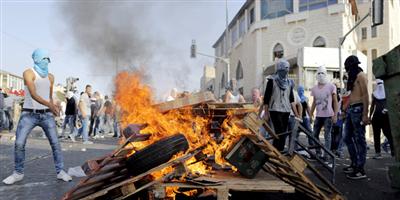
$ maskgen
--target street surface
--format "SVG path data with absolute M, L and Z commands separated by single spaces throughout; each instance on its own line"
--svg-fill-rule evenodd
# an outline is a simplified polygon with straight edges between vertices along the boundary
M 57 179 L 50 147 L 47 138 L 37 137 L 40 133 L 36 132 L 28 138 L 26 148 L 26 159 L 24 180 L 11 186 L 0 183 L 0 200 L 35 200 L 44 199 L 49 200 L 60 199 L 64 193 L 78 183 L 80 178 L 73 177 L 73 182 L 64 182 Z M 61 142 L 64 159 L 65 172 L 68 168 L 82 165 L 86 160 L 102 156 L 110 152 L 116 148 L 117 144 L 117 139 L 108 137 L 109 138 L 94 140 L 95 144 L 91 145 L 84 145 L 80 142 L 73 143 L 69 141 L 65 141 Z M 2 137 L 0 140 L 0 179 L 2 180 L 11 174 L 13 170 L 14 164 L 13 147 L 14 141 L 7 138 L 9 137 Z M 34 159 L 41 156 L 45 158 Z
M 45 199 L 47 200 L 60 199 L 64 193 L 78 183 L 79 178 L 74 177 L 72 182 L 67 183 L 57 180 L 50 148 L 47 139 L 40 137 L 40 131 L 36 131 L 29 137 L 26 148 L 26 154 L 25 175 L 24 180 L 12 186 L 7 186 L 0 182 L 0 199 L 5 200 L 22 200 L 29 199 L 36 200 Z M 366 171 L 368 178 L 363 180 L 348 180 L 342 172 L 342 168 L 351 161 L 344 159 L 338 160 L 336 171 L 336 187 L 350 200 L 391 200 L 400 199 L 400 190 L 395 190 L 390 187 L 387 177 L 387 170 L 386 166 L 395 161 L 387 153 L 383 153 L 384 158 L 379 160 L 367 159 Z M 109 137 L 104 139 L 100 139 L 94 140 L 95 144 L 91 145 L 83 145 L 79 142 L 74 143 L 67 141 L 61 141 L 66 171 L 70 167 L 81 166 L 86 160 L 102 156 L 112 151 L 117 145 L 117 139 Z M 2 180 L 12 173 L 13 169 L 13 147 L 14 141 L 10 139 L 13 134 L 7 134 L 7 137 L 0 137 L 0 179 Z M 291 199 L 295 200 L 304 199 L 301 195 L 286 195 L 247 193 L 233 193 L 232 199 L 240 199 L 252 197 L 251 199 Z M 372 145 L 368 144 L 371 148 L 368 155 L 369 157 L 373 157 Z

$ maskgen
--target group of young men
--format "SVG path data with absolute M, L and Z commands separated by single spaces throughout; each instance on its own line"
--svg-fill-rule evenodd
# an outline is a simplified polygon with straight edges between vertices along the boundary
M 103 99 L 98 91 L 92 93 L 92 87 L 88 84 L 80 97 L 78 104 L 72 92 L 67 92 L 66 99 L 67 103 L 65 111 L 65 117 L 61 137 L 68 138 L 75 142 L 75 136 L 82 136 L 83 140 L 83 144 L 92 144 L 93 142 L 88 140 L 91 135 L 94 139 L 99 138 L 104 138 L 104 134 L 107 133 L 113 132 L 113 137 L 119 137 L 119 119 L 118 117 L 119 109 L 106 95 Z M 78 116 L 81 122 L 81 126 L 78 131 L 76 121 Z M 67 125 L 70 131 L 69 135 L 64 134 L 67 127 Z
M 296 118 L 300 121 L 300 125 L 312 133 L 313 137 L 318 140 L 322 127 L 324 130 L 324 147 L 335 152 L 339 157 L 343 157 L 343 146 L 346 145 L 350 156 L 351 165 L 343 169 L 349 179 L 359 179 L 366 178 L 366 173 L 364 168 L 366 160 L 367 146 L 365 135 L 365 128 L 372 120 L 374 129 L 375 148 L 377 153 L 376 157 L 380 155 L 380 130 L 382 129 L 393 149 L 390 133 L 390 125 L 388 125 L 388 119 L 382 80 L 377 81 L 378 86 L 374 93 L 370 112 L 368 114 L 369 98 L 366 75 L 359 66 L 360 62 L 356 56 L 349 56 L 344 63 L 347 76 L 345 81 L 346 89 L 342 90 L 328 80 L 327 70 L 324 66 L 320 66 L 317 71 L 316 77 L 317 83 L 311 90 L 312 102 L 310 107 L 308 99 L 305 95 L 304 86 L 298 86 L 296 94 L 294 82 L 288 78 L 290 64 L 284 59 L 279 59 L 276 64 L 276 73 L 268 79 L 265 92 L 263 99 L 263 104 L 259 114 L 268 122 L 271 122 L 276 133 L 284 133 L 293 129 Z M 273 140 L 273 144 L 278 150 L 284 151 L 286 142 L 286 135 L 282 135 L 277 139 Z M 330 160 L 326 153 L 317 148 L 315 154 L 329 165 L 332 165 L 332 160 Z M 310 146 L 315 146 L 314 140 L 308 138 L 308 142 Z M 313 129 L 310 128 L 313 121 Z
M 382 129 L 391 144 L 390 130 L 387 118 L 387 109 L 385 103 L 385 96 L 382 82 L 377 80 L 377 88 L 373 94 L 373 98 L 370 115 L 368 117 L 368 109 L 369 99 L 366 75 L 359 66 L 360 62 L 356 56 L 349 56 L 344 63 L 347 74 L 346 90 L 349 94 L 345 100 L 345 96 L 338 100 L 339 91 L 334 84 L 330 83 L 327 77 L 327 70 L 322 66 L 318 68 L 317 75 L 318 84 L 311 89 L 312 103 L 310 108 L 308 99 L 304 94 L 304 89 L 301 85 L 297 87 L 297 93 L 294 92 L 294 82 L 288 78 L 290 64 L 284 59 L 277 60 L 276 73 L 268 79 L 264 96 L 262 100 L 259 89 L 253 89 L 252 99 L 255 106 L 260 106 L 260 114 L 267 122 L 271 121 L 276 133 L 282 133 L 290 130 L 293 125 L 293 121 L 297 118 L 301 120 L 301 125 L 313 133 L 314 137 L 318 139 L 322 127 L 324 127 L 325 148 L 331 149 L 332 127 L 337 126 L 338 122 L 344 119 L 344 138 L 334 136 L 334 147 L 339 150 L 343 140 L 347 147 L 351 161 L 351 165 L 343 169 L 348 178 L 355 179 L 366 178 L 364 166 L 366 161 L 367 146 L 365 136 L 365 126 L 369 124 L 372 118 L 376 143 L 380 142 L 380 130 Z M 12 184 L 22 180 L 24 176 L 25 146 L 28 135 L 35 126 L 42 127 L 51 145 L 57 178 L 68 182 L 72 178 L 63 170 L 64 165 L 54 117 L 60 114 L 60 110 L 53 102 L 53 92 L 54 76 L 47 71 L 50 60 L 48 52 L 42 49 L 36 49 L 32 55 L 34 66 L 24 71 L 23 76 L 25 83 L 25 100 L 16 132 L 15 149 L 15 169 L 12 175 L 2 181 L 6 184 Z M 70 136 L 74 141 L 76 126 L 76 116 L 80 116 L 82 124 L 80 131 L 84 144 L 93 144 L 89 140 L 90 125 L 93 134 L 98 134 L 101 121 L 110 121 L 111 115 L 117 113 L 109 100 L 102 101 L 98 92 L 93 95 L 91 86 L 87 85 L 77 104 L 73 94 L 69 91 L 66 96 L 67 100 L 65 123 L 70 129 Z M 232 82 L 232 90 L 226 94 L 225 102 L 241 102 L 245 100 L 236 87 L 236 82 Z M 274 146 L 281 151 L 285 149 L 286 136 L 282 135 L 273 141 Z M 118 120 L 114 120 L 114 136 L 118 136 Z M 318 148 L 316 153 L 329 162 Z M 380 153 L 380 145 L 375 145 L 376 153 Z M 314 119 L 313 132 L 310 125 Z M 341 136 L 341 130 L 332 132 L 337 132 Z M 312 140 L 308 140 L 311 146 Z M 91 98 L 95 99 L 92 104 Z

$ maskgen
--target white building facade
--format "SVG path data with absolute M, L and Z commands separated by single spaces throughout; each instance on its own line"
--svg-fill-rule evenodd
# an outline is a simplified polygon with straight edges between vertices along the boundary
M 200 86 L 200 90 L 203 91 L 209 91 L 214 92 L 215 86 L 215 67 L 210 65 L 205 65 L 203 69 L 203 76 L 201 77 Z
M 24 88 L 24 81 L 22 77 L 21 77 L 5 71 L 0 71 L 0 88 L 4 89 L 13 90 L 23 90 Z
M 256 87 L 264 89 L 265 77 L 275 72 L 274 62 L 280 57 L 286 58 L 291 64 L 290 76 L 297 84 L 301 84 L 308 88 L 315 83 L 315 68 L 319 65 L 327 65 L 331 79 L 339 78 L 338 44 L 339 38 L 346 34 L 355 24 L 362 17 L 369 11 L 371 4 L 370 0 L 261 0 L 248 0 L 242 7 L 230 23 L 227 34 L 223 33 L 213 46 L 215 50 L 215 55 L 219 57 L 228 57 L 230 61 L 230 69 L 228 74 L 227 65 L 223 62 L 215 60 L 215 70 L 214 93 L 218 98 L 223 95 L 227 86 L 228 79 L 236 79 L 245 98 L 250 98 L 252 88 Z M 342 47 L 342 64 L 348 55 L 358 55 L 365 66 L 371 84 L 373 77 L 371 60 L 385 53 L 400 43 L 400 0 L 384 0 L 384 24 L 371 29 L 371 20 L 367 19 L 348 36 Z M 338 57 L 328 62 L 322 60 L 313 62 L 312 57 L 318 58 L 324 56 Z M 314 54 L 305 54 L 305 52 L 314 52 Z M 304 47 L 315 47 L 310 49 Z M 306 64 L 305 56 L 308 60 Z

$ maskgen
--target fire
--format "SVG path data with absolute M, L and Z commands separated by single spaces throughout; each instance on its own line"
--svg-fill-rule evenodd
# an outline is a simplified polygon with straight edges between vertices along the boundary
M 153 106 L 155 102 L 153 101 L 150 87 L 141 83 L 141 76 L 137 73 L 123 72 L 117 75 L 115 83 L 116 87 L 115 99 L 117 103 L 121 108 L 122 112 L 122 127 L 126 127 L 128 124 L 139 123 L 146 123 L 149 125 L 140 132 L 151 134 L 150 139 L 142 142 L 136 142 L 129 144 L 129 148 L 139 150 L 155 142 L 162 138 L 178 133 L 184 134 L 189 143 L 189 151 L 200 147 L 205 146 L 203 153 L 207 155 L 215 155 L 216 162 L 221 165 L 229 165 L 223 158 L 223 152 L 227 150 L 245 130 L 236 125 L 233 114 L 229 115 L 228 119 L 224 121 L 222 133 L 225 140 L 218 144 L 208 133 L 208 127 L 209 119 L 193 115 L 190 109 L 173 110 L 167 113 L 162 113 Z M 196 174 L 205 174 L 210 171 L 209 167 L 202 162 L 196 162 L 195 157 L 186 162 L 187 167 L 190 172 Z M 172 172 L 173 168 L 171 167 L 158 172 L 151 173 L 155 178 L 160 177 L 168 173 Z M 180 154 L 171 159 L 175 159 L 184 154 Z

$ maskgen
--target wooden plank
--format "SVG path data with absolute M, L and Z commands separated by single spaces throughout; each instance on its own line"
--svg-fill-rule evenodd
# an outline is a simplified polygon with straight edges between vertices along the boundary
M 124 196 L 125 196 L 135 191 L 136 191 L 136 187 L 135 187 L 134 183 L 128 183 L 130 184 L 123 185 L 121 188 L 121 192 L 123 195 Z
M 252 179 L 245 178 L 235 173 L 231 172 L 224 172 L 218 171 L 211 177 L 202 176 L 202 180 L 206 180 L 215 181 L 221 183 L 218 185 L 208 185 L 208 186 L 193 184 L 189 182 L 160 183 L 160 186 L 165 187 L 171 186 L 175 186 L 183 188 L 204 188 L 220 190 L 246 191 L 257 192 L 275 192 L 294 193 L 295 191 L 294 187 L 274 177 L 267 173 L 260 171 L 256 177 Z
M 229 189 L 218 189 L 217 192 L 217 200 L 228 200 L 229 198 Z
M 167 111 L 185 107 L 190 106 L 191 106 L 203 103 L 215 101 L 215 97 L 214 97 L 213 93 L 209 92 L 201 92 L 193 94 L 187 97 L 179 98 L 173 101 L 170 101 L 154 105 L 154 107 L 155 107 L 161 111 L 159 112 L 167 112 Z
M 295 154 L 290 161 L 290 162 L 297 171 L 302 173 L 307 168 L 307 164 L 299 155 Z
M 119 183 L 114 184 L 109 187 L 108 187 L 90 195 L 86 196 L 83 200 L 87 200 L 94 199 L 98 197 L 102 196 L 108 193 L 109 191 L 127 184 L 133 183 L 140 180 L 144 177 L 156 171 L 158 171 L 167 167 L 170 166 L 183 162 L 189 159 L 195 155 L 197 153 L 192 153 L 194 154 L 187 154 L 181 157 L 163 164 L 156 167 L 146 172 L 139 175 L 123 181 Z M 68 196 L 64 196 L 63 200 L 64 199 L 68 199 L 72 197 Z M 73 196 L 73 192 L 72 194 L 68 194 Z

